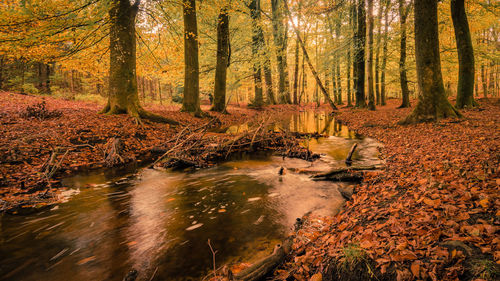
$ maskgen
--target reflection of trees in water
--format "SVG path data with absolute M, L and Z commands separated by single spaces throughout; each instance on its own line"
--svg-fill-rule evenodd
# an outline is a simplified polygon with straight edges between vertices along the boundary
M 113 197 L 113 192 L 107 193 L 107 201 L 111 209 L 110 210 L 111 214 L 108 221 L 109 232 L 103 233 L 102 241 L 99 241 L 100 249 L 102 250 L 106 249 L 109 251 L 103 255 L 104 262 L 98 261 L 103 265 L 109 262 L 109 266 L 104 266 L 105 270 L 109 275 L 106 279 L 111 280 L 123 278 L 131 268 L 129 247 L 127 246 L 128 238 L 126 231 L 127 228 L 130 224 L 130 217 L 131 209 L 130 202 L 132 197 L 130 193 L 126 193 L 126 196 Z

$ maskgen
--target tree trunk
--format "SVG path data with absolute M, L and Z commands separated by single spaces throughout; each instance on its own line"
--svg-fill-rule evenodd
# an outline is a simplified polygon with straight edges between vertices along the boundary
M 413 111 L 402 123 L 406 124 L 411 123 L 427 121 L 434 121 L 441 118 L 452 117 L 458 117 L 462 115 L 449 103 L 446 97 L 443 82 L 440 61 L 440 56 L 438 30 L 437 1 L 433 0 L 415 0 L 415 20 L 415 47 L 417 71 L 417 77 L 419 89 L 419 94 L 417 106 Z
M 274 94 L 272 77 L 271 62 L 269 56 L 268 49 L 266 44 L 264 38 L 262 38 L 262 44 L 264 44 L 265 48 L 264 61 L 263 68 L 264 76 L 266 87 L 267 100 L 268 104 L 276 104 L 276 100 Z
M 110 58 L 109 81 L 109 94 L 108 103 L 102 111 L 102 113 L 113 114 L 127 113 L 140 122 L 140 118 L 148 119 L 153 121 L 174 124 L 179 124 L 177 122 L 155 114 L 146 111 L 140 106 L 137 88 L 136 63 L 136 41 L 135 20 L 139 7 L 140 1 L 138 0 L 132 5 L 129 0 L 113 0 L 110 5 L 109 15 L 111 23 L 110 32 Z
M 352 106 L 352 102 L 351 83 L 351 52 L 353 44 L 349 44 L 347 48 L 347 98 L 348 106 Z M 355 23 L 355 10 L 356 8 L 354 3 L 351 3 L 349 14 L 349 25 L 354 34 L 355 28 L 356 30 Z M 353 37 L 350 38 L 354 39 Z M 354 71 L 354 66 L 353 69 Z
M 229 65 L 229 16 L 226 8 L 223 8 L 220 13 L 218 17 L 217 28 L 217 57 L 215 77 L 214 90 L 214 102 L 211 110 L 219 112 L 226 112 L 226 88 L 227 68 Z
M 341 73 L 341 55 L 337 53 L 336 65 L 337 93 L 338 94 L 337 101 L 338 104 L 341 105 L 343 104 L 342 97 Z M 337 40 L 339 40 L 340 42 L 341 24 L 341 20 L 337 19 L 336 27 L 335 32 Z M 342 17 L 342 15 L 339 16 Z
M 298 82 L 299 62 L 299 44 L 298 39 L 296 39 L 295 54 L 295 58 L 294 75 L 293 94 L 293 104 L 298 104 L 297 100 L 298 98 Z
M 481 64 L 481 77 L 483 93 L 484 98 L 487 98 L 488 91 L 487 87 L 486 74 L 485 65 L 483 64 Z
M 284 0 L 271 0 L 272 10 L 272 22 L 274 43 L 276 48 L 276 55 L 277 59 L 279 80 L 278 89 L 278 98 L 280 103 L 290 103 L 289 82 L 288 75 L 286 54 L 287 50 L 287 43 L 284 22 L 282 2 Z
M 260 38 L 263 37 L 263 32 L 260 26 L 260 0 L 252 0 L 249 6 L 252 20 L 252 45 L 253 67 L 254 86 L 255 96 L 252 105 L 257 108 L 261 108 L 264 103 L 263 99 L 262 80 L 262 73 L 260 60 L 260 56 L 262 51 L 262 47 Z
M 309 97 L 307 93 L 307 75 L 305 69 L 305 57 L 306 56 L 302 55 L 302 61 L 301 65 L 302 73 L 302 92 L 301 96 L 304 95 L 305 97 L 305 103 L 306 105 L 309 101 Z
M 382 17 L 384 5 L 383 1 L 379 1 L 379 7 L 377 17 L 377 36 L 376 43 L 375 64 L 375 89 L 376 105 L 381 105 L 380 88 L 380 49 L 382 34 Z
M 184 59 L 185 63 L 184 84 L 184 90 L 183 103 L 181 111 L 193 113 L 195 116 L 202 117 L 202 112 L 200 107 L 199 88 L 199 61 L 198 38 L 197 25 L 196 4 L 196 0 L 183 0 L 184 33 Z
M 374 88 L 373 65 L 373 31 L 374 27 L 373 10 L 373 0 L 368 0 L 367 4 L 368 8 L 368 76 L 368 91 L 369 101 L 368 106 L 370 110 L 375 110 L 375 97 Z
M 300 32 L 301 31 L 297 30 L 297 35 L 295 50 L 295 59 L 294 74 L 293 95 L 293 104 L 298 104 L 298 85 L 299 81 L 298 77 L 299 71 L 299 44 L 298 37 L 300 36 Z M 298 25 L 300 26 L 301 15 L 302 1 L 299 0 L 298 5 L 298 13 L 297 17 Z M 286 1 L 288 0 L 283 0 Z
M 365 55 L 366 33 L 365 3 L 365 0 L 358 0 L 357 5 L 357 30 L 355 36 L 355 42 L 356 46 L 355 51 L 355 62 L 356 74 L 354 78 L 355 89 L 356 97 L 356 107 L 362 108 L 366 107 L 365 92 Z
M 402 103 L 398 108 L 405 108 L 410 107 L 409 91 L 408 84 L 406 66 L 406 49 L 407 31 L 406 22 L 407 18 L 411 5 L 412 4 L 405 5 L 405 0 L 399 0 L 400 31 L 401 35 L 400 42 L 400 58 L 399 65 L 400 83 L 402 95 Z
M 384 16 L 384 29 L 383 50 L 383 55 L 381 69 L 381 90 L 380 88 L 381 104 L 382 106 L 386 105 L 386 85 L 385 81 L 386 73 L 387 58 L 388 50 L 388 31 L 389 21 L 388 16 L 390 8 L 390 0 L 386 0 L 386 4 Z
M 158 80 L 158 87 L 159 101 L 161 105 L 163 104 L 162 89 L 161 85 L 161 81 L 159 77 Z
M 458 81 L 456 106 L 457 108 L 474 107 L 474 97 L 473 99 L 475 77 L 473 48 L 471 38 L 467 17 L 464 4 L 464 0 L 451 0 L 451 12 L 454 28 L 459 60 L 459 76 Z

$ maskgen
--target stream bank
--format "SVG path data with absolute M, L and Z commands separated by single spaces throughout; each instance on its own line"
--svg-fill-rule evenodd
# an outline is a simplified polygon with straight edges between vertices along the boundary
M 347 202 L 342 212 L 334 216 L 312 218 L 296 236 L 291 257 L 283 266 L 275 271 L 275 280 L 366 280 L 498 280 L 500 276 L 500 196 L 499 192 L 500 178 L 500 104 L 497 100 L 479 100 L 479 108 L 464 111 L 464 118 L 460 120 L 442 120 L 438 122 L 401 126 L 396 123 L 409 114 L 412 109 L 397 109 L 399 100 L 389 100 L 387 106 L 378 107 L 376 111 L 342 108 L 336 118 L 360 134 L 377 139 L 384 145 L 382 154 L 387 163 L 383 173 L 365 173 L 364 181 L 356 186 L 352 200 Z

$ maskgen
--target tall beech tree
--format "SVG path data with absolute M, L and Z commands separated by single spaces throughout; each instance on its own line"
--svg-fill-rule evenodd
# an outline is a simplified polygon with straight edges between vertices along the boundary
M 196 10 L 196 0 L 183 0 L 184 37 L 184 60 L 185 64 L 184 83 L 184 91 L 183 102 L 181 111 L 193 113 L 195 116 L 200 117 L 203 115 L 200 107 L 199 90 L 199 59 L 198 36 L 198 32 Z
M 215 76 L 214 91 L 214 102 L 211 110 L 219 112 L 226 112 L 226 89 L 227 69 L 230 63 L 230 55 L 229 51 L 230 47 L 229 20 L 229 16 L 227 8 L 222 8 L 217 20 L 217 55 Z
M 410 107 L 410 101 L 408 83 L 407 73 L 406 58 L 406 50 L 407 48 L 406 44 L 407 40 L 407 17 L 410 11 L 411 4 L 405 4 L 405 0 L 399 0 L 399 6 L 400 28 L 400 57 L 399 64 L 400 84 L 402 95 L 402 103 L 398 108 L 405 108 Z
M 351 58 L 352 44 L 349 43 L 347 47 L 346 62 L 346 68 L 347 82 L 346 80 L 347 88 L 347 105 L 348 107 L 352 106 L 351 89 Z M 353 23 L 354 25 L 354 18 L 353 20 L 355 7 L 356 6 L 351 3 L 349 3 L 349 30 L 354 30 Z
M 449 102 L 446 96 L 442 76 L 440 58 L 437 6 L 437 0 L 414 0 L 414 16 L 416 65 L 418 85 L 419 89 L 418 102 L 414 110 L 408 117 L 400 122 L 404 124 L 429 121 L 434 121 L 441 118 L 452 117 L 460 117 L 461 115 Z
M 459 63 L 459 73 L 457 90 L 456 108 L 474 107 L 475 103 L 473 95 L 474 91 L 475 75 L 474 52 L 466 13 L 464 4 L 464 0 L 451 0 L 451 13 L 455 34 Z
M 140 0 L 136 0 L 132 5 L 129 0 L 113 0 L 110 4 L 109 14 L 110 22 L 110 32 L 109 36 L 110 40 L 109 89 L 109 95 L 107 104 L 101 112 L 108 114 L 121 114 L 126 113 L 135 118 L 137 122 L 140 122 L 140 118 L 148 119 L 153 121 L 174 124 L 178 124 L 178 122 L 169 119 L 149 112 L 143 109 L 139 102 L 136 71 L 136 36 L 135 21 L 140 4 Z
M 373 7 L 373 0 L 367 0 L 368 20 L 368 70 L 367 74 L 368 86 L 368 100 L 369 98 L 368 108 L 371 110 L 375 110 L 374 84 L 373 69 L 373 32 L 374 28 Z
M 336 60 L 336 72 L 337 96 L 338 94 L 337 102 L 339 105 L 343 105 L 342 96 L 341 73 L 341 55 L 337 53 Z M 340 13 L 338 18 L 336 19 L 335 32 L 337 42 L 340 42 L 341 30 L 341 22 L 342 14 Z
M 388 49 L 389 19 L 388 14 L 389 16 L 389 12 L 391 5 L 391 1 L 389 0 L 385 0 L 385 5 L 386 5 L 385 9 L 384 18 L 384 26 L 383 45 L 382 62 L 381 66 L 380 91 L 380 101 L 382 106 L 387 104 L 386 103 L 386 70 L 388 54 Z
M 254 89 L 254 99 L 252 103 L 253 107 L 259 108 L 264 105 L 262 83 L 262 69 L 260 61 L 260 56 L 262 49 L 262 45 L 263 31 L 260 25 L 261 12 L 260 9 L 260 0 L 252 0 L 249 6 L 250 10 L 250 14 L 252 21 L 252 45 L 253 67 Z
M 358 107 L 363 108 L 367 106 L 365 98 L 365 60 L 366 26 L 365 0 L 358 0 L 357 5 L 357 11 L 356 15 L 357 21 L 357 29 L 355 35 L 355 44 L 354 67 L 356 68 L 355 73 L 354 80 L 356 101 L 355 106 Z
M 378 2 L 380 3 L 379 4 L 377 16 L 377 37 L 376 41 L 375 60 L 375 89 L 376 105 L 380 105 L 381 103 L 380 90 L 380 51 L 382 35 L 382 16 L 384 9 L 385 5 L 383 0 L 382 0 Z
M 291 103 L 291 99 L 290 95 L 289 86 L 288 70 L 287 61 L 287 39 L 286 28 L 284 23 L 283 6 L 283 0 L 271 0 L 272 16 L 272 22 L 274 43 L 276 47 L 276 56 L 279 80 L 278 87 L 278 98 L 280 103 Z

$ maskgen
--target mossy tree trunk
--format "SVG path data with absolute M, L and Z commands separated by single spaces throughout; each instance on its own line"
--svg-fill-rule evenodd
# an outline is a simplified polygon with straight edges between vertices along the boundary
M 261 108 L 264 103 L 263 97 L 262 80 L 262 68 L 261 64 L 260 57 L 262 50 L 262 45 L 263 31 L 260 25 L 260 0 L 252 0 L 249 6 L 250 10 L 250 14 L 252 21 L 252 45 L 253 67 L 254 87 L 255 91 L 254 95 L 254 99 L 252 103 L 253 107 L 257 108 Z
M 380 105 L 381 103 L 380 92 L 380 49 L 382 34 L 382 17 L 384 6 L 384 5 L 383 1 L 379 1 L 379 6 L 377 16 L 377 37 L 376 41 L 375 62 L 375 89 L 376 105 Z
M 289 82 L 287 66 L 287 41 L 285 27 L 284 23 L 283 8 L 282 0 L 271 0 L 272 16 L 272 22 L 274 43 L 276 47 L 276 54 L 278 70 L 279 81 L 278 86 L 278 99 L 280 103 L 290 103 Z
M 410 101 L 408 83 L 407 75 L 406 58 L 406 54 L 407 30 L 407 25 L 406 21 L 410 10 L 411 4 L 405 5 L 405 0 L 399 0 L 399 6 L 400 28 L 400 57 L 399 64 L 400 84 L 402 95 L 402 103 L 398 108 L 406 108 L 410 107 Z
M 199 57 L 197 25 L 196 4 L 196 0 L 183 0 L 184 37 L 184 59 L 185 63 L 184 84 L 184 88 L 183 103 L 181 111 L 193 113 L 195 116 L 200 117 L 203 115 L 200 107 L 199 88 Z
M 223 8 L 220 13 L 218 17 L 217 28 L 217 56 L 215 76 L 214 95 L 214 103 L 211 109 L 213 111 L 222 112 L 226 113 L 226 90 L 227 72 L 227 68 L 229 65 L 229 46 L 230 42 L 229 35 L 229 16 L 226 8 Z
M 351 93 L 351 54 L 352 44 L 348 44 L 347 49 L 346 67 L 347 77 L 347 106 L 352 106 Z M 352 28 L 353 22 L 353 11 L 354 5 L 350 4 L 349 13 L 349 28 Z
M 356 102 L 355 106 L 362 108 L 366 107 L 365 92 L 365 55 L 366 33 L 366 25 L 365 4 L 365 0 L 358 0 L 357 5 L 357 28 L 355 36 L 355 43 L 356 45 L 354 58 L 356 71 L 355 72 L 354 82 L 355 88 Z
M 385 83 L 387 59 L 388 51 L 388 36 L 389 18 L 388 18 L 390 7 L 391 1 L 389 0 L 385 0 L 385 6 L 386 4 L 384 15 L 384 26 L 383 47 L 382 62 L 381 67 L 380 90 L 380 94 L 381 104 L 382 106 L 386 105 L 386 83 Z
M 437 0 L 415 0 L 414 4 L 415 24 L 415 47 L 417 71 L 417 77 L 419 89 L 418 102 L 414 110 L 406 119 L 400 122 L 404 124 L 437 120 L 441 118 L 452 117 L 458 117 L 462 115 L 451 105 L 446 97 L 442 76 L 440 60 L 438 28 Z
M 368 70 L 367 74 L 368 86 L 368 96 L 369 100 L 368 107 L 371 110 L 375 110 L 375 97 L 374 88 L 373 65 L 373 32 L 374 28 L 373 7 L 373 0 L 368 0 L 367 4 L 368 16 Z
M 109 13 L 110 19 L 110 58 L 109 81 L 109 96 L 107 106 L 100 112 L 108 114 L 128 114 L 134 118 L 139 122 L 141 118 L 148 119 L 153 121 L 174 124 L 179 124 L 177 122 L 149 112 L 145 110 L 140 106 L 137 87 L 136 64 L 136 38 L 135 21 L 138 10 L 139 10 L 140 0 L 136 0 L 132 5 L 129 0 L 111 0 Z
M 451 12 L 455 34 L 458 53 L 459 65 L 459 73 L 456 106 L 458 108 L 473 107 L 475 103 L 473 95 L 474 91 L 475 76 L 474 61 L 474 55 L 470 32 L 466 13 L 464 4 L 464 0 L 451 0 Z
M 337 102 L 340 106 L 341 105 L 343 104 L 342 95 L 341 74 L 341 61 L 340 57 L 341 55 L 340 54 L 336 56 L 337 60 L 336 61 L 336 65 L 337 93 L 338 95 Z M 339 18 L 336 19 L 336 23 L 335 28 L 336 39 L 339 40 L 341 32 L 341 22 L 342 14 L 340 11 Z

